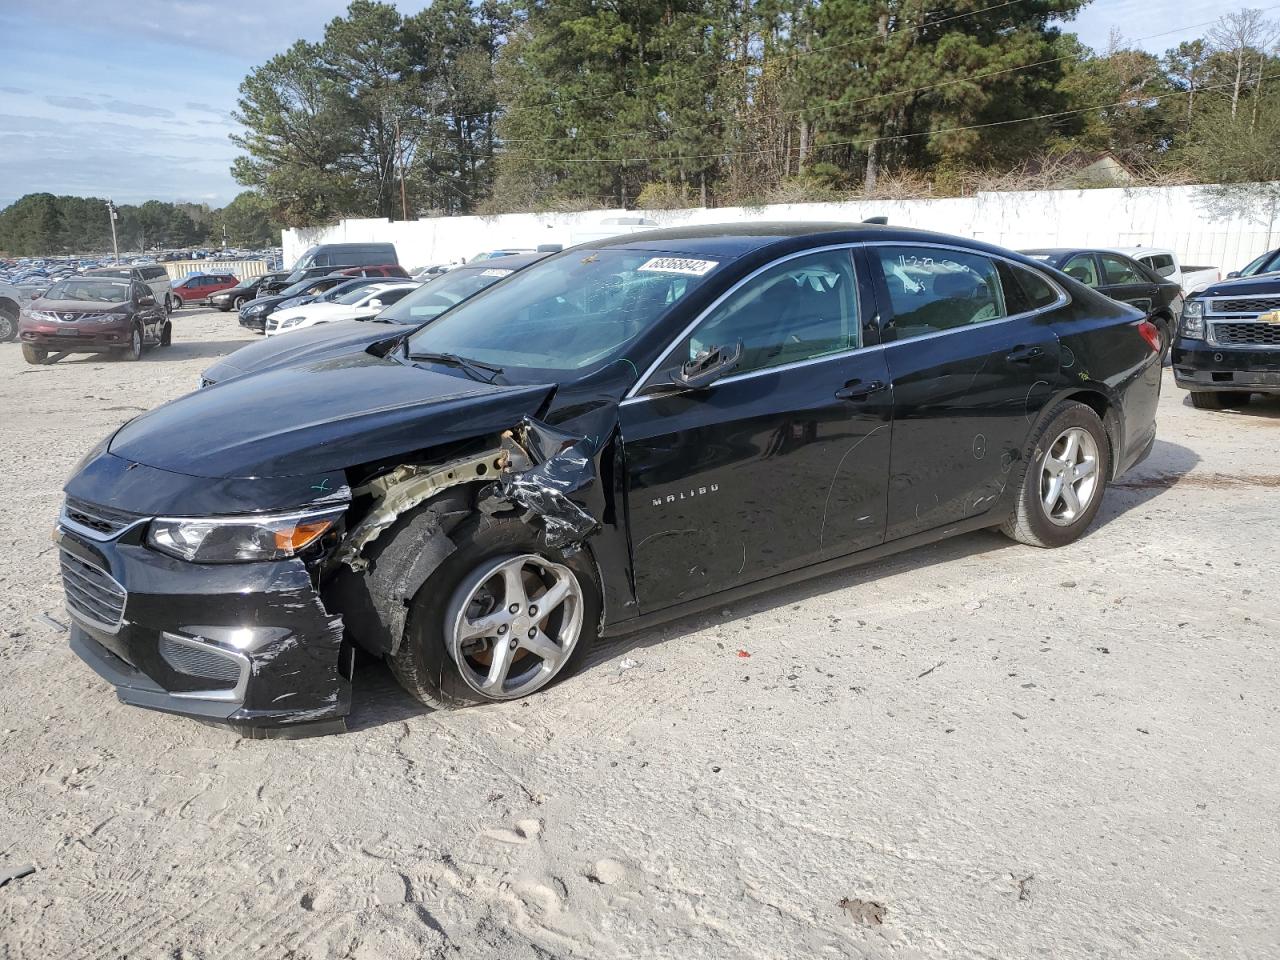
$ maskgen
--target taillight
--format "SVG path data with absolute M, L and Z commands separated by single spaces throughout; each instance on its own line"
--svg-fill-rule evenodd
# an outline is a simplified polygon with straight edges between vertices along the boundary
M 1149 320 L 1141 320 L 1137 326 L 1138 332 L 1149 345 L 1153 351 L 1157 353 L 1161 352 L 1161 337 L 1159 328 Z

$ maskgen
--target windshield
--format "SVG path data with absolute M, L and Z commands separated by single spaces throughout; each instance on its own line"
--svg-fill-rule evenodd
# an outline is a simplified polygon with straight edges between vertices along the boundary
M 1250 263 L 1240 271 L 1240 277 L 1254 276 L 1262 273 L 1280 270 L 1280 254 L 1273 251 L 1264 254 Z
M 317 299 L 322 302 L 345 302 L 338 299 L 353 292 L 360 291 L 371 284 L 367 279 L 363 278 L 340 283 L 321 295 Z
M 428 321 L 515 271 L 509 268 L 491 268 L 486 270 L 460 269 L 441 275 L 381 314 L 380 319 L 403 324 L 418 324 Z
M 259 277 L 250 277 L 242 280 L 232 289 L 235 290 L 248 289 L 260 283 L 265 278 Z
M 648 251 L 608 248 L 600 250 L 581 249 L 539 262 L 464 303 L 413 335 L 408 344 L 408 354 L 448 353 L 511 370 L 533 369 L 554 374 L 580 371 L 615 357 L 625 346 L 650 327 L 674 304 L 699 286 L 717 266 L 717 262 L 658 255 Z M 425 287 L 423 292 L 434 290 L 444 278 Z M 420 296 L 422 292 L 401 302 L 401 307 Z
M 367 285 L 358 288 L 345 291 L 332 301 L 338 304 L 349 305 L 356 304 L 367 297 L 371 297 L 376 295 L 375 291 L 370 290 Z
M 100 268 L 93 270 L 94 276 L 108 277 L 131 278 L 132 274 L 131 270 L 127 268 L 111 269 Z
M 90 279 L 84 278 L 63 280 L 53 285 L 45 294 L 46 299 L 71 301 L 75 300 L 84 301 L 122 303 L 129 300 L 130 286 L 128 281 L 108 279 Z
M 319 292 L 313 289 L 317 287 L 317 281 L 313 278 L 307 278 L 285 288 L 279 292 L 279 296 L 286 298 L 312 292 Z

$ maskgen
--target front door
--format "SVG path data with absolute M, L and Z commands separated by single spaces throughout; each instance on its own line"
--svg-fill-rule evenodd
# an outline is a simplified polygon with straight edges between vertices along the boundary
M 1038 275 L 1014 264 L 974 252 L 915 244 L 878 246 L 871 251 L 883 304 L 885 352 L 894 398 L 887 539 L 897 539 L 984 513 L 1000 501 L 1038 412 L 1053 394 L 1060 377 L 1058 340 L 1041 311 L 1057 301 L 1059 294 Z
M 669 379 L 671 371 L 704 349 L 742 343 L 742 361 L 735 372 L 703 390 L 675 394 L 644 393 L 625 401 L 620 412 L 625 454 L 627 498 L 634 573 L 641 612 L 647 612 L 880 543 L 884 536 L 891 400 L 883 349 L 867 341 L 861 317 L 873 315 L 869 291 L 858 285 L 852 250 L 841 248 L 787 258 L 745 279 L 672 349 L 645 386 Z

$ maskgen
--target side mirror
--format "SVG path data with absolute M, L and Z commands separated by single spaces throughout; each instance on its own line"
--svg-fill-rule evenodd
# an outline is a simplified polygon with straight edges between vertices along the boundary
M 1236 279 L 1241 277 L 1240 271 L 1232 271 L 1226 274 L 1226 279 Z
M 144 295 L 138 298 L 138 305 L 144 307 L 156 306 L 156 300 L 154 296 L 150 295 Z
M 384 304 L 380 299 L 375 298 L 369 301 L 366 305 L 369 308 L 373 310 L 379 310 L 383 308 Z
M 721 347 L 711 347 L 685 363 L 671 375 L 671 379 L 668 383 L 655 385 L 645 392 L 695 391 L 704 389 L 731 372 L 739 365 L 743 351 L 743 344 L 739 341 L 728 351 Z
M 33 290 L 30 294 L 30 299 L 34 300 L 39 299 L 41 295 L 38 290 Z

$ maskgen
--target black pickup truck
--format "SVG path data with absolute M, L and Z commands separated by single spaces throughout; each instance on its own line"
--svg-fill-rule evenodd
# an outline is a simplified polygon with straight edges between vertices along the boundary
M 1247 403 L 1253 393 L 1280 394 L 1280 248 L 1262 255 L 1240 271 L 1230 274 L 1229 278 L 1185 298 L 1177 339 L 1173 342 L 1172 361 L 1176 386 L 1190 391 L 1193 406 L 1203 409 L 1215 409 Z

